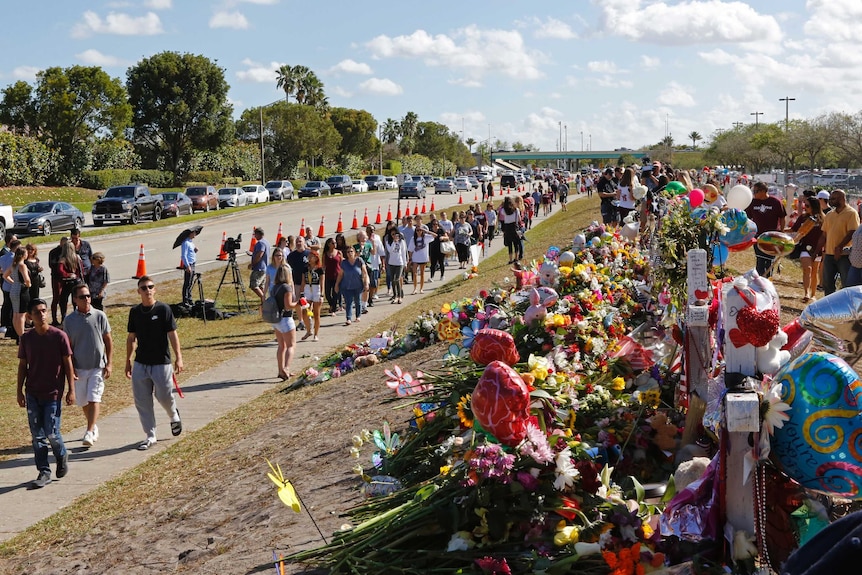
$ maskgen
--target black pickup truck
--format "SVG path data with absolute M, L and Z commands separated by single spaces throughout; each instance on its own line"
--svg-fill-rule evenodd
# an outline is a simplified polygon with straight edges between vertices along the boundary
M 157 221 L 161 219 L 164 202 L 161 194 L 151 194 L 148 186 L 140 184 L 127 185 L 111 187 L 93 204 L 92 215 L 95 226 L 100 226 L 107 222 L 115 222 L 136 224 L 143 218 L 147 218 Z

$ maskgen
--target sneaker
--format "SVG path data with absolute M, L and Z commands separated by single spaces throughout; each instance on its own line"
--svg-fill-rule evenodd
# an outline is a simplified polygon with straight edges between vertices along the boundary
M 153 437 L 149 437 L 138 445 L 137 449 L 141 451 L 145 451 L 149 449 L 157 443 L 157 439 Z
M 7 328 L 6 327 L 0 326 L 0 334 L 5 334 L 7 330 Z
M 97 425 L 94 425 L 93 430 L 93 442 L 98 441 L 99 437 L 99 430 Z
M 366 314 L 368 313 L 368 309 L 366 308 L 364 309 L 362 309 L 362 314 Z
M 171 432 L 174 437 L 179 436 L 182 432 L 183 428 L 181 419 L 177 421 L 171 422 L 170 426 L 171 428 Z M 177 415 L 179 418 L 179 412 L 177 409 Z
M 30 489 L 38 489 L 42 488 L 48 484 L 50 484 L 52 480 L 50 471 L 41 471 L 37 479 L 30 483 Z
M 58 460 L 56 466 L 56 475 L 58 478 L 62 478 L 67 475 L 68 471 L 68 452 L 63 457 Z
M 430 278 L 430 277 L 425 281 L 428 283 L 433 283 L 433 278 Z
M 299 331 L 305 330 L 305 328 L 304 324 L 300 322 L 296 327 L 296 330 Z
M 91 447 L 95 444 L 94 434 L 91 430 L 87 430 L 83 437 L 82 443 L 84 447 Z
M 378 294 L 373 294 L 375 295 L 371 298 L 374 300 L 378 300 L 379 298 Z M 388 293 L 387 291 L 387 295 L 389 295 Z

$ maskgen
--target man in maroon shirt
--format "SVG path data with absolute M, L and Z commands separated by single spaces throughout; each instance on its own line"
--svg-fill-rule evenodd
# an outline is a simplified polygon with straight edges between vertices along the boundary
M 783 231 L 785 227 L 786 212 L 783 203 L 778 199 L 769 195 L 767 185 L 762 182 L 756 182 L 752 188 L 754 199 L 745 211 L 747 215 L 757 226 L 758 235 L 768 231 Z M 769 277 L 774 257 L 763 252 L 755 244 L 754 249 L 756 256 L 756 272 L 763 277 Z
M 40 475 L 30 485 L 31 490 L 41 488 L 52 482 L 48 454 L 49 443 L 55 457 L 57 478 L 63 478 L 68 472 L 68 455 L 60 430 L 63 391 L 67 388 L 65 402 L 70 406 L 75 404 L 74 373 L 71 358 L 72 352 L 67 334 L 48 323 L 48 306 L 44 299 L 37 298 L 30 302 L 28 314 L 35 327 L 21 336 L 18 352 L 19 362 L 17 381 L 17 400 L 20 407 L 26 407 L 35 456 L 35 463 Z

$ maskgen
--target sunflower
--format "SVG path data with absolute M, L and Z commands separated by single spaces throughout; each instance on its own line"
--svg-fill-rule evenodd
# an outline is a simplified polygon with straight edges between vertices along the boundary
M 469 429 L 473 427 L 473 413 L 469 405 L 471 398 L 471 394 L 466 395 L 461 397 L 457 405 L 457 413 L 460 421 L 460 425 L 465 429 Z

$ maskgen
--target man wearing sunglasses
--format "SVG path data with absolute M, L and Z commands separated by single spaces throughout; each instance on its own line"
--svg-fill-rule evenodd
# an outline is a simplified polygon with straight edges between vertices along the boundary
M 96 423 L 106 380 L 110 378 L 112 370 L 113 345 L 110 325 L 106 314 L 102 311 L 92 307 L 92 296 L 87 284 L 81 283 L 73 288 L 72 296 L 75 309 L 64 321 L 63 328 L 69 339 L 73 353 L 72 359 L 76 377 L 75 382 L 75 395 L 79 406 L 83 408 L 83 412 L 87 421 L 87 429 L 81 442 L 85 448 L 92 447 L 99 437 L 98 427 Z
M 146 274 L 138 280 L 138 291 L 142 303 L 133 307 L 129 313 L 125 373 L 132 381 L 134 401 L 146 439 L 138 446 L 138 450 L 147 450 L 157 443 L 153 395 L 169 416 L 172 436 L 178 436 L 182 431 L 182 424 L 173 393 L 172 383 L 174 372 L 182 372 L 184 368 L 176 322 L 169 306 L 156 300 L 154 281 Z M 169 344 L 174 354 L 174 365 L 172 368 Z M 131 358 L 135 352 L 134 363 Z

